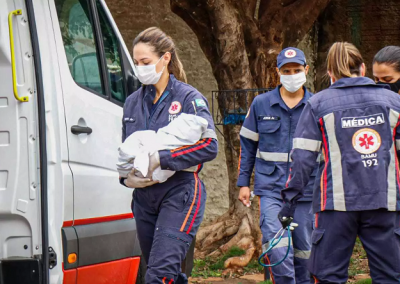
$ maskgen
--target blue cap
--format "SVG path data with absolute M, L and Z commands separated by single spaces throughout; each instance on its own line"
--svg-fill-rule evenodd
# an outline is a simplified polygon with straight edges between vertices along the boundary
M 292 47 L 288 47 L 288 48 L 283 49 L 279 54 L 277 58 L 277 66 L 279 70 L 283 65 L 284 65 L 288 63 L 297 63 L 301 65 L 306 65 L 306 59 L 304 53 L 304 52 L 297 48 Z

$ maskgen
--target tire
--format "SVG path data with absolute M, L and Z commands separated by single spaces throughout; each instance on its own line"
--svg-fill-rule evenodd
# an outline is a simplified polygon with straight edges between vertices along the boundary
M 147 268 L 147 265 L 143 257 L 141 257 L 138 271 L 137 275 L 136 282 L 135 284 L 145 284 L 145 276 Z

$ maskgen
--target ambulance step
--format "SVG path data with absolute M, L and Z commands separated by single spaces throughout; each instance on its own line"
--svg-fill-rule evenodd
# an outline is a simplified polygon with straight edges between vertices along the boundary
M 0 284 L 41 284 L 41 264 L 39 259 L 23 258 L 12 258 L 0 260 Z

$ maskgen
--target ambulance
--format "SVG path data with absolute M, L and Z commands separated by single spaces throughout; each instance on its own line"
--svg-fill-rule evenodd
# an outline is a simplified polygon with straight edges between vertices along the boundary
M 116 171 L 117 149 L 121 141 L 121 123 L 124 100 L 140 86 L 133 72 L 133 62 L 104 0 L 0 0 L 0 284 L 125 284 L 144 283 L 136 225 L 130 206 L 132 190 L 120 185 Z

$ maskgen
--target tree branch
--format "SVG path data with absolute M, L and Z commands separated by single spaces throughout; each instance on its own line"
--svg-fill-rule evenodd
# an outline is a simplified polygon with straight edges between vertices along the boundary
M 240 12 L 241 18 L 243 25 L 244 35 L 246 48 L 248 55 L 251 68 L 250 69 L 257 86 L 260 88 L 264 88 L 268 86 L 272 86 L 276 83 L 275 72 L 275 60 L 277 55 L 281 49 L 280 43 L 273 40 L 268 40 L 262 33 L 258 25 L 258 21 L 253 17 L 253 9 L 256 9 L 256 3 L 251 1 L 250 2 L 238 1 L 237 4 L 237 8 Z
M 285 28 L 284 35 L 285 33 L 284 40 L 285 44 L 292 45 L 296 45 L 305 35 L 309 31 L 313 24 L 317 19 L 320 14 L 324 11 L 328 4 L 329 4 L 330 0 L 298 0 L 291 5 L 286 8 L 283 19 L 283 23 L 292 23 Z
M 214 73 L 221 89 L 245 89 L 254 87 L 253 79 L 250 72 L 250 68 L 245 45 L 242 24 L 240 20 L 240 16 L 238 12 L 232 4 L 230 0 L 207 0 L 207 10 L 210 17 L 210 20 L 213 24 L 211 31 L 215 40 L 219 61 L 217 62 L 209 62 L 213 65 Z
M 212 33 L 210 31 L 212 27 L 205 5 L 202 1 L 180 0 L 171 0 L 170 3 L 172 12 L 173 12 L 183 19 L 193 31 L 197 37 L 200 45 L 200 46 L 210 63 L 218 59 L 215 47 L 215 40 Z

